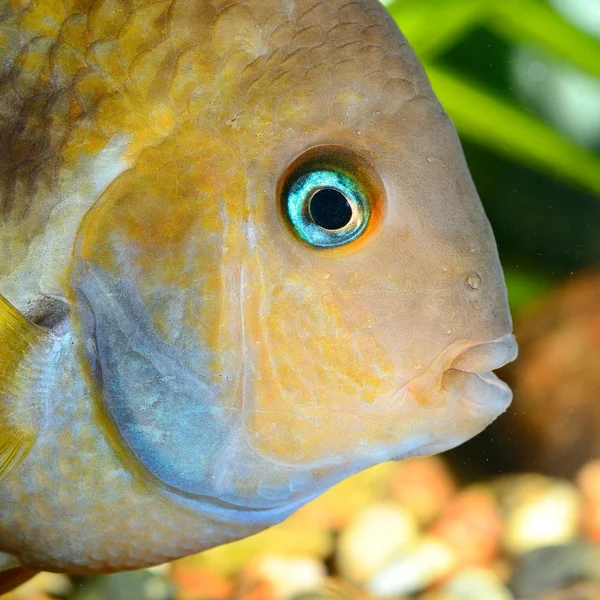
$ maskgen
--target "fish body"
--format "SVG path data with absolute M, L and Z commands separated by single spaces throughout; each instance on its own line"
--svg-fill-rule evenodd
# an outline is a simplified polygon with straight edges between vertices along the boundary
M 442 451 L 475 435 L 507 407 L 511 392 L 491 372 L 517 354 L 494 238 L 471 179 L 454 128 L 437 101 L 414 54 L 383 7 L 375 0 L 167 0 L 149 3 L 126 0 L 11 0 L 3 5 L 0 40 L 4 71 L 0 83 L 0 470 L 0 568 L 100 573 L 156 564 L 252 534 L 279 521 L 341 479 L 379 462 Z

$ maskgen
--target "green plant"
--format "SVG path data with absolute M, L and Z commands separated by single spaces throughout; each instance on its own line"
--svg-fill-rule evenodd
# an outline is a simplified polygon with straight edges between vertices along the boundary
M 509 43 L 532 47 L 551 57 L 600 79 L 600 41 L 584 33 L 565 20 L 543 0 L 396 0 L 388 4 L 388 9 L 399 24 L 426 68 L 438 97 L 453 120 L 461 135 L 512 159 L 591 191 L 600 201 L 600 156 L 576 144 L 550 124 L 534 114 L 515 98 L 506 99 L 487 89 L 485 85 L 443 65 L 443 56 L 477 27 L 483 27 Z

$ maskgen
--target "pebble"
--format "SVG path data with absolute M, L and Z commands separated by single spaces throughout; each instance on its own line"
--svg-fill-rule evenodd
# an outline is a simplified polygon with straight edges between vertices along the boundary
M 366 589 L 375 596 L 381 598 L 394 597 L 413 594 L 420 591 L 449 574 L 455 568 L 457 563 L 455 554 L 452 548 L 444 541 L 431 536 L 424 538 L 409 552 L 397 557 L 391 561 L 366 583 Z
M 503 545 L 508 552 L 518 555 L 540 547 L 567 544 L 577 537 L 579 529 L 582 501 L 578 490 L 570 483 L 560 480 L 553 480 L 539 475 L 526 475 L 512 478 L 512 483 L 505 482 L 508 492 L 504 502 L 505 514 L 505 526 L 503 538 Z
M 583 494 L 584 498 L 587 500 L 600 503 L 600 460 L 596 459 L 588 462 L 582 466 L 575 476 L 575 482 Z
M 585 464 L 578 472 L 575 479 L 577 485 L 581 491 L 584 499 L 582 511 L 582 532 L 586 539 L 596 542 L 600 542 L 600 460 L 592 460 Z
M 235 600 L 278 600 L 272 586 L 268 581 L 262 580 L 253 580 L 247 581 L 243 580 L 238 581 L 239 585 L 234 596 Z
M 104 600 L 108 598 L 112 600 L 130 600 L 134 598 L 138 600 L 172 600 L 175 595 L 175 587 L 173 583 L 161 575 L 147 570 L 138 570 L 136 571 L 116 573 L 112 575 L 75 579 L 75 591 L 73 595 L 74 600 Z
M 513 600 L 514 597 L 507 587 L 502 583 L 498 577 L 488 570 L 480 567 L 469 567 L 462 570 L 453 576 L 441 586 L 440 590 L 441 594 L 450 600 Z
M 431 533 L 445 540 L 453 549 L 459 564 L 463 565 L 476 564 L 487 564 L 499 553 L 503 525 L 499 507 L 493 495 L 489 490 L 479 486 L 474 486 L 461 493 L 452 500 L 444 510 L 440 518 L 431 529 Z
M 319 560 L 309 557 L 294 557 L 270 555 L 266 555 L 255 560 L 242 575 L 242 587 L 248 589 L 269 589 L 268 595 L 278 600 L 287 600 L 302 594 L 313 592 L 320 589 L 326 581 L 326 570 L 324 564 Z
M 278 525 L 250 537 L 205 551 L 193 556 L 182 559 L 174 564 L 183 564 L 190 568 L 197 568 L 217 573 L 225 577 L 231 577 L 237 574 L 258 557 L 266 553 L 275 555 L 308 556 L 323 560 L 333 552 L 333 536 L 331 531 L 314 522 L 309 522 L 294 515 L 289 519 Z
M 409 459 L 400 463 L 390 479 L 390 485 L 389 490 L 390 496 L 410 508 L 421 526 L 428 526 L 440 513 L 457 491 L 456 484 L 446 465 L 440 457 L 426 457 Z
M 337 550 L 336 563 L 341 576 L 353 583 L 365 582 L 381 569 L 392 557 L 413 548 L 417 541 L 419 532 L 414 515 L 400 504 L 389 502 L 380 502 L 361 511 L 340 535 Z
M 575 582 L 587 580 L 600 581 L 600 550 L 597 546 L 582 542 L 577 542 L 572 544 L 538 548 L 521 556 L 511 579 L 509 586 L 517 597 L 536 597 L 541 594 L 561 589 Z
M 389 483 L 403 466 L 403 462 L 386 462 L 367 469 L 339 483 L 319 497 L 306 505 L 284 522 L 283 526 L 290 522 L 314 525 L 316 524 L 325 529 L 340 530 L 348 526 L 360 511 L 385 498 Z
M 229 580 L 217 573 L 203 569 L 186 567 L 185 565 L 178 565 L 173 571 L 173 580 L 177 588 L 177 596 L 178 600 L 194 600 L 199 597 L 205 600 L 227 600 L 232 595 L 233 587 Z
M 536 600 L 598 600 L 600 597 L 600 584 L 593 582 L 581 582 L 569 586 L 563 589 L 551 592 L 538 597 Z
M 373 600 L 373 598 L 359 588 L 352 586 L 346 582 L 331 578 L 326 581 L 326 582 L 319 590 L 295 596 L 293 600 Z

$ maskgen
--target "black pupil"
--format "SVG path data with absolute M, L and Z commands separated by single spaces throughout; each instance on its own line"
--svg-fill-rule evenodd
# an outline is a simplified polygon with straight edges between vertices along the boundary
M 337 189 L 329 188 L 325 188 L 316 192 L 311 199 L 309 208 L 311 216 L 314 222 L 322 228 L 329 230 L 337 230 L 342 228 L 348 224 L 352 217 L 352 209 L 345 195 Z

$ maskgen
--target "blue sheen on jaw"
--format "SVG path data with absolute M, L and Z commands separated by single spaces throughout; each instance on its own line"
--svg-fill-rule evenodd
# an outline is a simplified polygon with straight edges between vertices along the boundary
M 203 474 L 211 463 L 231 424 L 231 414 L 219 400 L 218 392 L 184 365 L 188 362 L 184 351 L 164 342 L 155 333 L 145 307 L 135 289 L 129 282 L 111 278 L 98 269 L 89 268 L 77 291 L 78 298 L 86 297 L 89 316 L 81 322 L 87 338 L 92 338 L 95 349 L 92 366 L 102 385 L 106 407 L 127 445 L 149 471 L 166 484 L 191 493 L 204 493 Z
M 294 230 L 302 240 L 314 247 L 321 248 L 332 248 L 346 245 L 358 238 L 365 230 L 368 224 L 370 216 L 370 206 L 365 194 L 361 187 L 354 178 L 342 172 L 328 169 L 320 169 L 303 174 L 294 181 L 289 188 L 284 199 L 284 209 Z M 347 200 L 352 210 L 352 217 L 348 224 L 338 229 L 325 229 L 315 222 L 310 213 L 310 201 L 317 192 L 324 189 L 331 189 L 340 192 Z
M 315 480 L 312 470 L 305 465 L 279 465 L 256 452 L 245 436 L 246 413 L 223 383 L 210 383 L 197 366 L 206 356 L 201 347 L 165 342 L 153 328 L 148 308 L 132 283 L 87 263 L 74 273 L 72 281 L 82 315 L 81 326 L 87 356 L 102 392 L 101 402 L 120 435 L 124 450 L 130 452 L 147 473 L 152 475 L 165 493 L 208 515 L 232 522 L 249 523 L 282 519 L 295 507 L 323 490 L 323 482 Z M 337 474 L 338 464 L 331 467 Z

